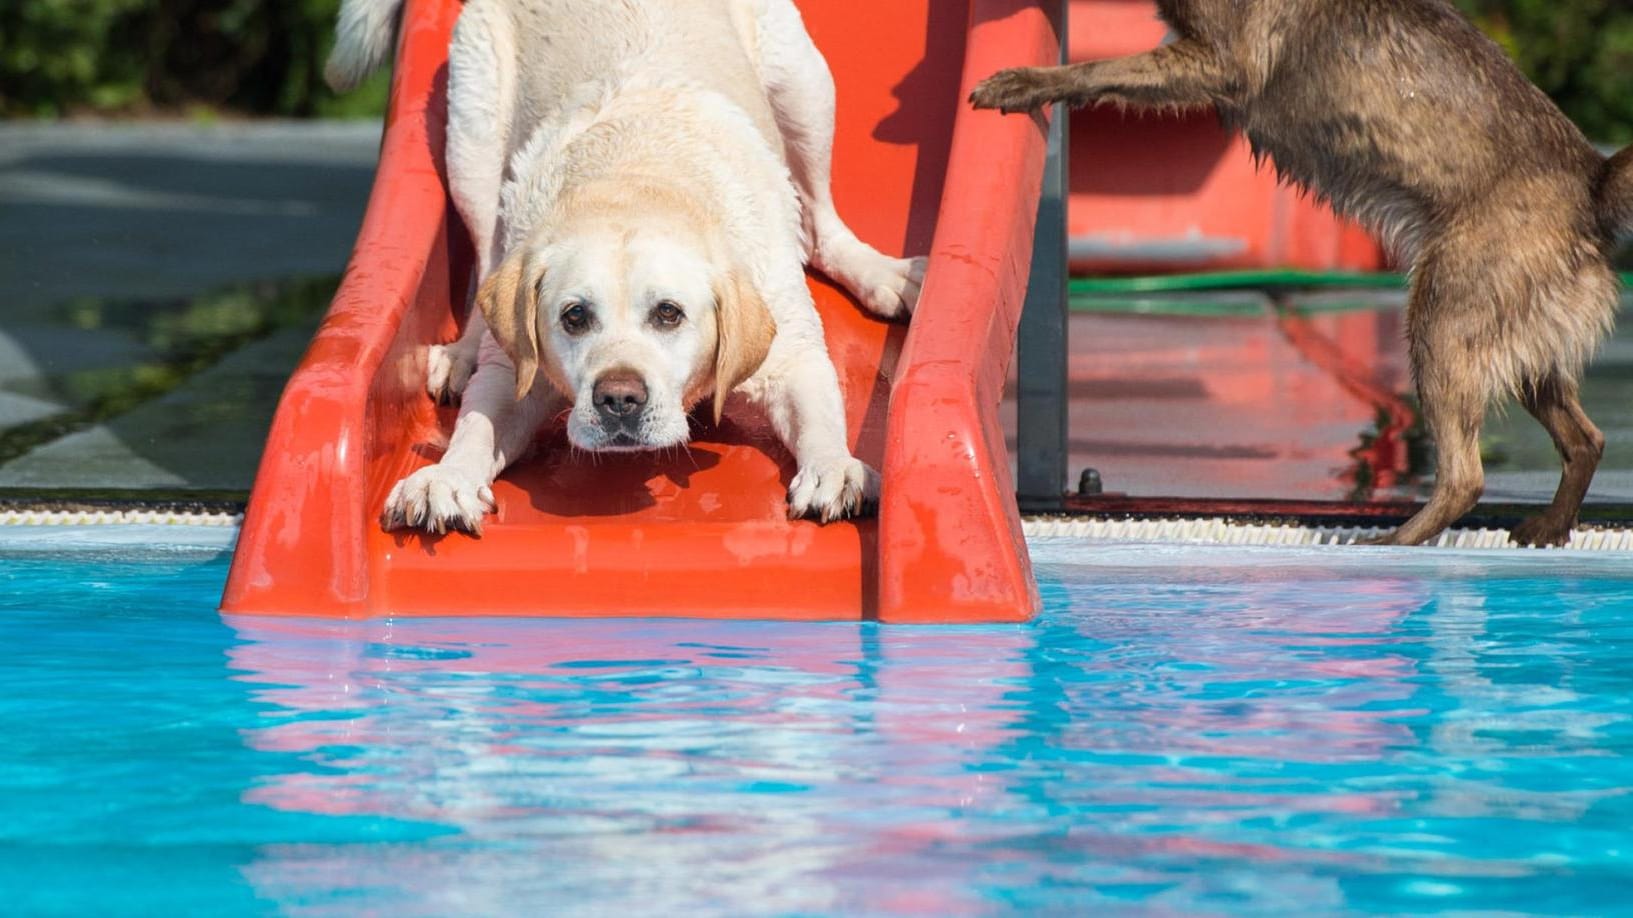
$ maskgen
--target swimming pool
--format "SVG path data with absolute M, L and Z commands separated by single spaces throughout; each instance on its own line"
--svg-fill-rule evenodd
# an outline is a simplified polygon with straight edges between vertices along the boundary
M 380 913 L 966 914 L 1142 910 L 1183 913 L 1467 910 L 1583 914 L 1625 909 L 1633 876 L 1633 568 L 1625 556 L 1354 549 L 1231 549 L 1041 542 L 1032 546 L 1048 611 L 1032 625 L 941 628 L 657 621 L 223 621 L 214 610 L 228 560 L 223 535 L 176 529 L 105 534 L 37 529 L 0 533 L 0 728 L 0 892 L 9 912 Z

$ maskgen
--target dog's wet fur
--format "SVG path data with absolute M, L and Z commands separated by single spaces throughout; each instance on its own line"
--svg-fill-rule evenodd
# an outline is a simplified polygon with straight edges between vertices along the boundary
M 1558 545 L 1568 541 L 1604 447 L 1604 437 L 1582 410 L 1577 393 L 1584 366 L 1612 327 L 1621 290 L 1609 259 L 1618 234 L 1633 224 L 1633 149 L 1607 160 L 1501 50 L 1446 0 L 1156 0 L 1174 40 L 1155 51 L 1119 60 L 1002 71 L 979 85 L 971 100 L 977 107 L 1026 112 L 1052 102 L 1161 110 L 1211 106 L 1288 180 L 1304 186 L 1377 234 L 1412 274 L 1406 325 L 1411 362 L 1426 421 L 1437 442 L 1436 481 L 1428 505 L 1383 542 L 1395 544 L 1425 543 L 1472 509 L 1484 490 L 1478 436 L 1489 403 L 1513 396 L 1548 430 L 1564 461 L 1564 473 L 1553 503 L 1513 531 L 1520 545 Z

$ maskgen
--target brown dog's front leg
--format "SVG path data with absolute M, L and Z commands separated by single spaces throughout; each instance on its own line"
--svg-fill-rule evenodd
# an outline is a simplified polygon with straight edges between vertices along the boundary
M 1147 108 L 1199 107 L 1211 104 L 1229 95 L 1233 81 L 1219 54 L 1209 45 L 1189 38 L 1147 53 L 1121 59 L 1044 68 L 1018 68 L 1002 71 L 982 82 L 969 97 L 975 108 L 999 109 L 1006 113 L 1030 111 L 1052 102 L 1065 102 L 1075 107 L 1104 102 Z
M 986 79 L 972 93 L 969 100 L 976 109 L 999 109 L 1005 114 L 1036 110 L 1046 104 L 1066 99 L 1071 91 L 1073 67 L 1027 67 L 1003 70 Z

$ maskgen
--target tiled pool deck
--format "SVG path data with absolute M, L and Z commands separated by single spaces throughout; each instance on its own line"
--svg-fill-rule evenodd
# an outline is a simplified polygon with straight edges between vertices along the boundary
M 378 137 L 375 123 L 313 123 L 77 125 L 0 124 L 0 454 L 0 488 L 242 492 L 249 488 L 276 398 L 346 260 L 369 190 Z M 1150 310 L 1083 301 L 1072 319 L 1072 467 L 1101 469 L 1107 489 L 1142 496 L 1338 499 L 1354 492 L 1351 454 L 1375 424 L 1375 409 L 1288 339 L 1265 296 L 1236 294 L 1225 299 L 1155 303 Z M 1312 314 L 1312 326 L 1355 360 L 1376 389 L 1404 393 L 1397 294 L 1376 291 L 1291 298 L 1291 308 Z M 1590 412 L 1611 440 L 1592 500 L 1633 504 L 1633 332 L 1610 342 L 1584 388 Z M 1558 477 L 1552 446 L 1532 421 L 1517 409 L 1493 416 L 1487 430 L 1488 498 L 1500 501 L 1547 500 Z M 1413 495 L 1420 482 L 1375 492 L 1379 497 Z

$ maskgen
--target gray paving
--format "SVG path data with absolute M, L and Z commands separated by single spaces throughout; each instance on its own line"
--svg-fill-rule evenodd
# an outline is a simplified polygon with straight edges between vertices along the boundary
M 45 444 L 0 467 L 0 488 L 100 488 L 246 490 L 252 482 L 279 393 L 316 329 L 313 325 L 284 331 L 248 345 L 167 394 L 108 421 L 79 430 Z
M 0 123 L 0 294 L 6 301 L 5 322 L 8 331 L 75 296 L 148 297 L 186 295 L 234 281 L 339 272 L 345 265 L 372 179 L 380 131 L 378 123 L 364 122 L 265 122 L 207 125 L 165 124 L 62 124 Z
M 139 305 L 189 297 L 242 282 L 338 275 L 344 268 L 371 186 L 380 130 L 377 122 L 62 124 L 0 123 L 0 343 L 0 430 L 86 408 L 102 374 L 119 373 L 167 359 L 140 320 L 105 323 L 106 310 L 80 308 L 87 302 Z M 273 404 L 311 329 L 248 346 L 160 399 L 108 422 L 78 430 L 0 466 L 0 486 L 247 489 Z

